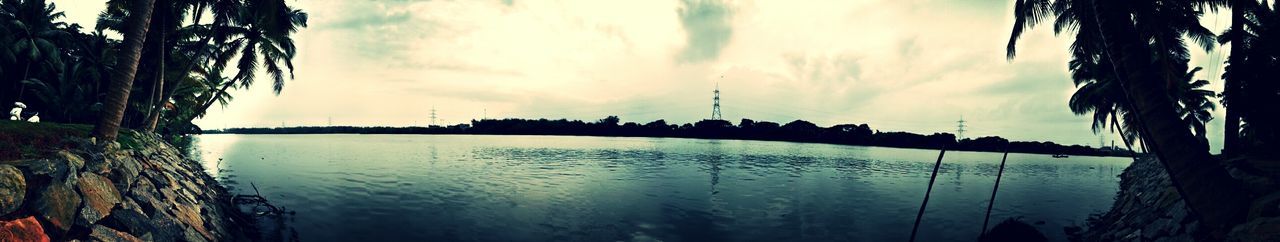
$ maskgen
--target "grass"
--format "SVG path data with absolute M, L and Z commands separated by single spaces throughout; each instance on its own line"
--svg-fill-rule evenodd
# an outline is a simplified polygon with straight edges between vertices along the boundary
M 45 153 L 61 149 L 74 148 L 78 145 L 75 139 L 83 139 L 89 137 L 93 126 L 85 124 L 37 123 L 4 120 L 0 120 L 0 160 L 9 160 L 42 157 Z M 122 128 L 117 141 L 124 149 L 133 149 L 140 146 L 136 133 Z

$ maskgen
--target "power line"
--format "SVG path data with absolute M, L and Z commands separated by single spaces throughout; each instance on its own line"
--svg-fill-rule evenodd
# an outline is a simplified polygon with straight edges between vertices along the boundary
M 436 108 L 433 106 L 431 110 L 430 116 L 431 120 L 431 126 L 436 126 L 437 115 Z
M 957 121 L 958 125 L 957 132 L 957 139 L 964 139 L 964 134 L 966 126 L 965 123 L 966 122 L 963 118 L 963 116 L 961 116 L 960 120 Z

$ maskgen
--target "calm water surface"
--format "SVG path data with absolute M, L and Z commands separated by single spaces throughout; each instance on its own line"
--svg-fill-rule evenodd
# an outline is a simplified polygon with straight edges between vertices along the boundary
M 290 221 L 303 241 L 367 241 L 387 239 L 405 241 L 906 241 L 938 151 L 779 142 L 653 138 L 526 136 L 385 135 L 201 135 L 195 149 L 208 172 L 238 193 L 252 193 L 251 182 L 272 202 L 298 212 Z M 1080 225 L 1089 214 L 1107 210 L 1119 185 L 1117 176 L 1130 162 L 1123 158 L 1075 157 L 1056 160 L 1045 155 L 1011 154 L 992 216 L 993 224 L 1005 218 L 1022 216 L 1056 241 L 1063 241 L 1062 226 Z M 1002 154 L 974 152 L 947 152 L 922 224 L 919 241 L 973 241 L 978 234 Z

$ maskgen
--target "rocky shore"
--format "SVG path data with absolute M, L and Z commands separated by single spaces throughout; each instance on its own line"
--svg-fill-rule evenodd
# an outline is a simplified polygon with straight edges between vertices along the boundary
M 1090 218 L 1084 230 L 1068 235 L 1075 241 L 1280 241 L 1280 190 L 1276 186 L 1275 172 L 1267 166 L 1275 162 L 1241 159 L 1224 162 L 1232 176 L 1243 181 L 1253 200 L 1247 220 L 1224 234 L 1216 235 L 1204 228 L 1194 217 L 1174 187 L 1163 166 L 1153 158 L 1138 158 L 1121 175 L 1120 190 L 1110 211 Z
M 129 132 L 127 140 L 107 148 L 105 152 L 98 152 L 88 139 L 69 137 L 63 146 L 26 157 L 7 160 L 0 156 L 0 241 L 216 241 L 235 240 L 241 233 L 229 215 L 237 211 L 231 203 L 227 192 L 194 161 L 186 159 L 179 150 L 151 135 Z

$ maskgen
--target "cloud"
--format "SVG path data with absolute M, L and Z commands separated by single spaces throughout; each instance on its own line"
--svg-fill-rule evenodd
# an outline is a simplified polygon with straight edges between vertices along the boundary
M 735 121 L 742 118 L 783 122 L 802 118 L 823 125 L 864 122 L 876 129 L 927 133 L 952 131 L 961 115 L 970 123 L 969 136 L 997 135 L 1019 140 L 1050 140 L 1061 143 L 1094 144 L 1098 138 L 1090 133 L 1089 117 L 1073 116 L 1065 106 L 1073 87 L 1066 73 L 1068 39 L 1054 37 L 1047 25 L 1033 30 L 1019 42 L 1019 57 L 1011 62 L 1004 58 L 1004 48 L 1012 21 L 1008 1 L 956 0 L 755 1 L 751 0 L 609 1 L 582 0 L 542 1 L 311 0 L 290 2 L 311 14 L 311 27 L 298 32 L 297 80 L 291 80 L 283 94 L 272 96 L 269 85 L 234 91 L 237 98 L 226 110 L 216 109 L 198 124 L 210 126 L 273 126 L 281 123 L 323 125 L 329 116 L 342 125 L 422 125 L 434 105 L 439 116 L 455 123 L 481 117 L 565 118 L 591 120 L 617 114 L 625 121 L 646 122 L 662 118 L 673 124 L 692 122 L 709 117 L 712 91 L 719 82 L 724 118 Z M 55 0 L 70 15 L 68 21 L 91 24 L 103 5 Z M 1216 141 L 1220 134 L 1220 118 L 1210 123 Z M 1209 66 L 1202 53 L 1192 52 L 1200 66 Z
M 694 63 L 714 60 L 719 57 L 721 51 L 729 41 L 733 33 L 731 22 L 732 13 L 730 8 L 725 3 L 714 0 L 683 0 L 682 5 L 678 12 L 679 19 L 687 35 L 687 45 L 684 50 L 680 52 L 677 59 L 682 62 Z

